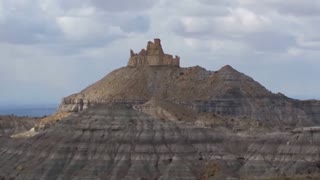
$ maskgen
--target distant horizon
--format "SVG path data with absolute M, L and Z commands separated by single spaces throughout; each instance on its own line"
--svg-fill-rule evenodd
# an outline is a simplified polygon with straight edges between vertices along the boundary
M 54 113 L 58 108 L 58 106 L 52 105 L 44 105 L 40 106 L 32 105 L 24 106 L 21 105 L 17 106 L 0 106 L 0 116 L 8 116 L 12 115 L 22 117 L 26 116 L 31 117 L 41 117 L 50 115 Z
M 18 109 L 22 108 L 25 109 L 42 108 L 52 108 L 57 107 L 58 109 L 59 103 L 58 104 L 48 103 L 42 103 L 40 104 L 0 104 L 0 109 L 7 109 L 20 108 Z
M 58 108 L 61 102 L 60 100 L 59 103 L 54 103 L 50 102 L 44 103 L 17 103 L 5 104 L 7 103 L 0 104 L 0 109 L 14 109 L 16 108 L 21 109 L 25 109 L 42 108 L 54 108 L 54 107 Z M 285 94 L 283 94 L 289 98 L 305 101 L 306 100 L 320 100 L 320 96 L 319 98 L 313 97 L 315 98 L 309 97 L 303 97 L 305 96 L 298 97 L 300 96 L 295 97 L 291 97 Z M 276 94 L 278 92 L 271 92 Z

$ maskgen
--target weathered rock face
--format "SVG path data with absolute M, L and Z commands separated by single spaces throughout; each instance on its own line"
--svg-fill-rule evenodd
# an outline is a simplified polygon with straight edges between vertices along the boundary
M 146 103 L 141 105 L 137 105 L 133 106 L 133 109 L 140 111 L 158 118 L 160 119 L 164 119 L 168 120 L 177 121 L 194 122 L 198 117 L 198 114 L 194 111 L 188 108 L 186 108 L 177 104 L 157 99 L 152 99 L 152 100 Z
M 171 121 L 158 119 L 127 107 L 117 106 L 101 106 L 91 108 L 70 116 L 52 127 L 41 132 L 34 137 L 25 140 L 0 138 L 0 144 L 7 144 L 0 147 L 0 178 L 9 179 L 136 179 L 198 179 L 209 176 L 210 178 L 223 179 L 227 177 L 243 177 L 284 174 L 290 175 L 299 173 L 316 172 L 317 168 L 313 167 L 319 160 L 319 149 L 316 145 L 320 143 L 320 132 L 302 132 L 295 134 L 290 133 L 266 134 L 239 136 L 228 134 L 228 130 L 220 130 L 209 128 L 200 128 L 184 122 Z
M 318 123 L 318 120 L 320 120 L 320 101 L 314 100 L 311 100 L 307 101 L 302 101 L 298 102 L 299 106 L 302 107 L 302 108 L 306 113 L 309 117 L 313 117 L 311 119 L 316 123 Z
M 33 127 L 39 119 L 35 118 L 24 117 L 10 116 L 0 116 L 0 136 L 6 136 L 8 137 L 12 135 L 26 131 L 27 131 Z
M 131 49 L 130 54 L 130 58 L 128 64 L 129 67 L 135 67 L 147 65 L 150 66 L 161 66 L 159 65 L 166 66 L 179 66 L 180 64 L 180 59 L 178 56 L 174 57 L 172 55 L 164 54 L 161 44 L 161 43 L 160 39 L 155 39 L 154 42 L 148 42 L 147 49 L 142 49 L 139 54 L 134 53 Z

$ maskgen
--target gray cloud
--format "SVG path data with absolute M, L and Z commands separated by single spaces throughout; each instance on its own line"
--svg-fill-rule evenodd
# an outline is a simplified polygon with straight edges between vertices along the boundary
M 0 25 L 0 41 L 3 42 L 22 44 L 26 44 L 54 42 L 61 34 L 58 29 L 57 27 L 42 20 L 31 19 L 27 18 L 12 18 L 8 19 Z
M 123 0 L 119 1 L 109 0 L 91 0 L 90 2 L 96 6 L 97 7 L 107 11 L 119 12 L 120 11 L 136 11 L 148 9 L 152 7 L 157 1 L 153 0 L 133 0 L 135 1 L 129 0 Z
M 4 11 L 0 12 L 1 21 L 0 26 L 0 42 L 15 44 L 28 44 L 37 46 L 41 45 L 63 55 L 67 54 L 78 53 L 85 48 L 93 48 L 109 44 L 119 39 L 127 38 L 128 36 L 141 33 L 146 33 L 150 27 L 150 19 L 141 11 L 152 7 L 155 1 L 135 1 L 133 6 L 133 1 L 124 2 L 116 1 L 104 1 L 94 0 L 90 1 L 74 0 L 67 1 L 57 0 L 49 0 L 39 1 L 24 0 L 20 2 L 6 0 L 2 0 L 0 6 Z M 139 11 L 139 13 L 132 14 L 132 11 Z M 128 6 L 122 6 L 123 3 Z
M 229 7 L 233 7 L 238 5 L 239 4 L 237 0 L 214 0 L 216 1 L 208 0 L 199 0 L 199 2 L 204 4 L 207 5 L 217 6 L 224 7 L 222 6 Z
M 59 31 L 57 27 L 54 23 L 50 22 L 41 12 L 39 5 L 36 3 L 32 5 L 28 4 L 27 1 L 22 1 L 18 2 L 5 0 L 1 1 L 2 11 L 0 11 L 0 16 L 4 17 L 0 21 L 0 42 L 15 43 L 20 44 L 18 43 L 24 44 L 54 41 L 59 35 Z
M 253 33 L 246 36 L 244 41 L 248 42 L 252 48 L 257 50 L 258 51 L 270 52 L 277 53 L 281 53 L 285 52 L 291 47 L 296 45 L 296 41 L 294 36 L 287 34 L 283 34 L 279 32 L 260 32 L 258 33 Z
M 126 32 L 139 32 L 144 33 L 148 31 L 150 27 L 150 19 L 148 17 L 144 16 L 137 16 L 122 23 L 121 28 Z
M 119 1 L 111 0 L 67 0 L 69 1 L 61 0 L 55 0 L 61 8 L 65 10 L 69 10 L 86 7 L 93 7 L 99 10 L 110 12 L 118 13 L 121 12 L 135 11 L 139 11 L 149 9 L 153 7 L 157 1 L 153 0 L 134 0 L 136 1 L 128 0 L 123 0 Z
M 203 12 L 202 16 L 189 16 L 183 14 L 170 20 L 171 28 L 177 35 L 187 38 L 206 39 L 232 41 L 244 43 L 250 46 L 254 50 L 261 52 L 280 53 L 286 53 L 291 48 L 295 48 L 315 50 L 319 47 L 320 43 L 316 37 L 318 33 L 316 32 L 320 27 L 317 22 L 319 18 L 315 16 L 307 16 L 314 15 L 320 11 L 318 2 L 312 1 L 306 3 L 301 1 L 295 0 L 289 3 L 282 1 L 275 0 L 269 1 L 265 0 L 259 1 L 246 0 L 212 1 L 202 0 L 203 6 L 211 5 L 219 9 L 227 9 L 228 13 L 221 16 L 217 14 L 213 11 Z

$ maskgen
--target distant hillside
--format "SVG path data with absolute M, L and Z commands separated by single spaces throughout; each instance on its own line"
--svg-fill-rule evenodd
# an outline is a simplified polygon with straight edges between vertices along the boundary
M 108 104 L 112 103 L 134 105 L 140 105 L 146 103 L 154 98 L 176 104 L 192 110 L 198 114 L 194 120 L 199 122 L 199 114 L 206 114 L 207 117 L 213 116 L 220 116 L 239 123 L 243 121 L 248 122 L 248 127 L 243 126 L 243 128 L 257 127 L 259 126 L 271 128 L 292 128 L 296 127 L 320 124 L 320 101 L 301 101 L 289 98 L 281 94 L 274 94 L 253 79 L 227 65 L 216 71 L 209 71 L 199 66 L 187 68 L 183 68 L 179 67 L 179 63 L 169 64 L 171 55 L 164 54 L 159 38 L 154 43 L 149 42 L 147 48 L 142 50 L 139 54 L 131 53 L 128 66 L 115 70 L 102 79 L 78 93 L 65 98 L 59 108 L 59 112 L 76 112 L 97 104 Z M 210 124 L 210 120 L 206 119 L 204 123 Z

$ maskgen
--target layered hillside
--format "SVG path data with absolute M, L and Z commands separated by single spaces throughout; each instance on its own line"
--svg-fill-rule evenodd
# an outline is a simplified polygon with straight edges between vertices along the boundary
M 287 127 L 306 126 L 320 123 L 320 103 L 317 101 L 300 101 L 288 98 L 281 94 L 274 94 L 269 91 L 260 84 L 244 74 L 239 72 L 228 65 L 223 67 L 217 71 L 209 71 L 198 66 L 187 68 L 181 68 L 178 66 L 166 65 L 161 62 L 161 58 L 164 54 L 159 40 L 156 40 L 154 44 L 149 42 L 146 50 L 141 51 L 144 53 L 134 54 L 135 58 L 145 59 L 136 66 L 131 66 L 129 62 L 129 66 L 118 69 L 112 72 L 102 79 L 78 93 L 65 98 L 59 108 L 59 112 L 76 112 L 81 111 L 86 108 L 98 104 L 116 104 L 139 105 L 146 103 L 153 98 L 159 99 L 168 103 L 173 103 L 195 111 L 197 113 L 204 113 L 210 116 L 223 116 L 229 119 L 255 121 L 257 126 L 286 128 Z M 160 56 L 158 63 L 150 63 L 147 55 Z M 199 118 L 194 119 L 196 122 Z M 132 57 L 128 60 L 132 61 Z
M 287 132 L 281 133 L 246 135 L 235 135 L 224 129 L 200 128 L 189 123 L 159 119 L 124 106 L 115 105 L 111 106 L 100 106 L 92 107 L 69 117 L 29 139 L 12 139 L 0 138 L 0 144 L 6 144 L 0 147 L 0 179 L 116 179 L 196 179 L 207 179 L 211 178 L 224 179 L 228 177 L 243 178 L 254 176 L 274 176 L 284 174 L 289 175 L 313 173 L 318 171 L 319 154 L 320 132 L 314 131 L 300 130 L 294 133 Z
M 15 116 L 11 115 L 12 116 L 0 116 L 0 136 L 4 136 L 8 137 L 12 135 L 27 131 L 33 127 L 35 126 L 35 125 L 39 120 L 39 118 L 20 117 Z

